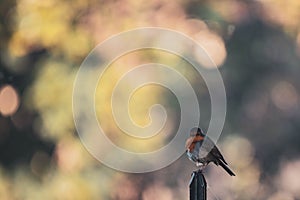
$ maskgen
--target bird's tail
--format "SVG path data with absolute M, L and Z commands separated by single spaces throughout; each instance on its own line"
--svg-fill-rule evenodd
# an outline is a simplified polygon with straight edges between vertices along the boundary
M 219 163 L 227 173 L 231 176 L 235 176 L 235 175 L 231 169 L 225 164 L 221 161 Z

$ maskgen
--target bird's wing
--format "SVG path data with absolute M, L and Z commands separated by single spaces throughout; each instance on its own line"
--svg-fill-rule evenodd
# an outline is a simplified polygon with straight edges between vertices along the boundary
M 210 138 L 206 136 L 204 141 L 202 142 L 201 147 L 199 153 L 199 157 L 201 158 L 205 158 L 211 151 L 215 145 L 213 141 Z
M 228 165 L 224 158 L 217 147 L 215 146 L 212 150 L 211 152 L 213 156 L 220 160 L 227 165 Z
M 214 146 L 211 150 L 211 154 L 216 158 L 219 160 L 220 160 L 227 165 L 227 163 L 219 150 L 215 144 Z M 208 143 L 211 145 L 214 144 L 212 140 L 210 138 L 206 138 L 208 139 Z
M 219 160 L 220 160 L 224 163 L 227 164 L 227 163 L 219 150 L 213 141 L 212 141 L 207 135 L 206 140 L 202 145 L 203 146 L 202 148 L 206 150 L 202 153 L 205 153 L 209 150 L 212 155 L 213 156 Z M 203 151 L 202 149 L 200 152 L 200 154 L 202 150 Z

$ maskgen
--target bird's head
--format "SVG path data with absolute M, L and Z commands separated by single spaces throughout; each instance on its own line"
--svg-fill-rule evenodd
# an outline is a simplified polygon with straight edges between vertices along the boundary
M 190 132 L 190 136 L 194 136 L 192 137 L 199 135 L 204 137 L 206 135 L 202 132 L 201 128 L 197 127 L 193 127 L 195 128 L 192 128 Z

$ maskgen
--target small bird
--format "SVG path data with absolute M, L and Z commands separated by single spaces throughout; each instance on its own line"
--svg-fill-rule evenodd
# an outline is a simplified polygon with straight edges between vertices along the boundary
M 222 166 L 227 173 L 232 176 L 236 176 L 235 175 L 231 169 L 229 168 L 227 163 L 222 155 L 219 150 L 211 139 L 203 133 L 201 129 L 197 127 L 191 129 L 190 133 L 190 137 L 187 139 L 186 144 L 187 154 L 189 159 L 195 163 L 197 167 L 201 167 L 201 169 L 208 165 L 211 162 L 215 163 L 218 166 Z M 203 142 L 206 137 L 206 141 L 204 144 Z M 206 156 L 201 156 L 201 155 L 205 155 Z M 201 151 L 200 153 L 200 149 L 201 147 Z

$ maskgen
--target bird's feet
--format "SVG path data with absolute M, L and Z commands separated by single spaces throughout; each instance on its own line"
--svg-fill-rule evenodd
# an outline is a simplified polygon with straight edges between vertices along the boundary
M 196 161 L 196 166 L 199 167 L 203 167 L 205 165 L 203 163 L 197 162 Z
M 207 165 L 200 162 L 196 162 L 196 167 L 200 168 L 199 169 L 198 171 L 202 171 L 206 166 Z

